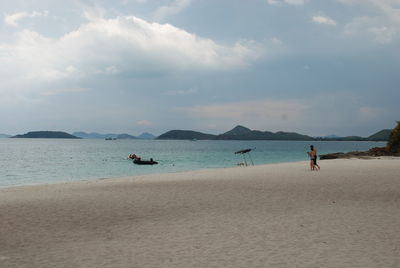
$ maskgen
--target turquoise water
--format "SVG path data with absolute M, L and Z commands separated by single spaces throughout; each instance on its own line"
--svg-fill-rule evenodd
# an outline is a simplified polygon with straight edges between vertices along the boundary
M 233 154 L 236 151 L 247 148 L 256 148 L 251 154 L 254 164 L 260 164 L 308 160 L 306 152 L 312 142 L 320 154 L 336 152 L 361 151 L 386 144 L 380 142 L 327 142 L 317 141 L 313 142 L 295 141 L 181 141 L 145 140 L 123 140 L 107 141 L 103 140 L 31 139 L 0 139 L 0 187 L 5 187 L 22 185 L 52 183 L 90 179 L 115 177 L 157 173 L 175 172 L 208 168 L 232 167 L 243 161 L 242 156 Z M 160 163 L 158 165 L 150 166 L 141 166 L 135 165 L 126 157 L 132 153 L 139 155 L 144 159 L 152 158 Z

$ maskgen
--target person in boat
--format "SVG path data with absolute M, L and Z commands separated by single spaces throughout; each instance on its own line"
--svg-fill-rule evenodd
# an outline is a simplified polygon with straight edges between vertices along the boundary
M 136 154 L 130 154 L 129 157 L 131 159 L 137 159 L 137 158 Z

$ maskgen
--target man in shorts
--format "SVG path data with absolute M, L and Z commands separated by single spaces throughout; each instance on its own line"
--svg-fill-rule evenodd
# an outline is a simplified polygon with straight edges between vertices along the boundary
M 310 158 L 310 166 L 311 170 L 320 170 L 320 168 L 318 164 L 317 163 L 317 151 L 312 144 L 310 147 L 310 152 L 308 152 L 308 154 Z

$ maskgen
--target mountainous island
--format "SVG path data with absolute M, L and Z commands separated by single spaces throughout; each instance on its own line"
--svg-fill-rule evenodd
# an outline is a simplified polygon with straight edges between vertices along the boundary
M 161 140 L 210 140 L 214 140 L 217 136 L 212 134 L 207 134 L 199 132 L 188 130 L 171 130 L 157 137 L 156 139 Z
M 34 132 L 29 132 L 25 134 L 17 135 L 10 138 L 42 138 L 61 139 L 78 139 L 80 138 L 65 132 L 57 131 L 32 131 Z
M 239 125 L 229 131 L 219 135 L 215 138 L 218 140 L 312 140 L 313 138 L 309 136 L 300 134 L 293 132 L 284 132 L 280 131 L 275 133 L 269 131 L 265 131 L 253 130 Z
M 274 132 L 266 131 L 252 130 L 243 126 L 238 125 L 231 130 L 222 134 L 216 135 L 193 131 L 191 130 L 171 130 L 161 135 L 156 139 L 165 140 L 289 140 L 312 141 L 316 140 L 329 141 L 387 141 L 389 137 L 391 130 L 389 129 L 382 130 L 366 138 L 357 136 L 339 137 L 335 136 L 327 137 L 313 137 L 293 132 L 287 132 L 279 131 L 275 133 Z
M 392 131 L 391 129 L 384 129 L 368 137 L 367 139 L 373 141 L 387 141 L 389 138 Z

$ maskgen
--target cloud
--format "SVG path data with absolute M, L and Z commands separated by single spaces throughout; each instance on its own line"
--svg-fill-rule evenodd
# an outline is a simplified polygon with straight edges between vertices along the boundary
M 140 120 L 136 122 L 136 125 L 141 126 L 149 126 L 153 125 L 153 123 L 147 120 Z
M 57 89 L 57 91 L 51 90 L 49 90 L 41 92 L 41 95 L 44 96 L 51 96 L 64 93 L 79 93 L 91 90 L 88 88 L 77 87 L 75 88 L 65 88 Z
M 167 17 L 175 15 L 179 13 L 186 8 L 191 4 L 192 0 L 174 0 L 170 5 L 164 6 L 159 7 L 154 13 L 153 16 L 156 21 L 161 21 L 165 19 Z
M 336 26 L 336 24 L 337 24 L 335 20 L 331 19 L 330 17 L 324 16 L 313 16 L 312 18 L 312 22 L 316 23 L 317 24 L 324 24 L 332 26 Z
M 122 0 L 121 3 L 125 5 L 129 3 L 130 2 L 135 2 L 141 4 L 147 3 L 149 1 L 147 0 Z
M 107 12 L 105 9 L 96 5 L 87 5 L 83 3 L 80 3 L 80 4 L 84 10 L 83 14 L 81 15 L 85 18 L 90 21 L 95 21 L 104 18 Z
M 289 4 L 290 5 L 304 5 L 306 1 L 307 0 L 268 0 L 268 4 L 273 5 Z
M 283 41 L 276 37 L 273 37 L 271 40 L 271 41 L 274 45 L 278 45 L 279 46 L 283 45 Z
M 5 24 L 17 27 L 18 25 L 18 21 L 24 18 L 29 16 L 30 15 L 26 12 L 18 12 L 20 13 L 16 13 L 9 15 L 5 15 L 5 16 L 4 20 Z
M 397 38 L 398 39 L 400 32 L 400 0 L 337 0 L 340 2 L 347 5 L 356 5 L 366 9 L 370 14 L 353 18 L 351 22 L 346 25 L 344 29 L 345 34 L 352 36 L 357 36 L 366 37 L 382 44 L 390 43 Z
M 371 39 L 379 43 L 384 44 L 392 42 L 393 39 L 397 37 L 399 32 L 396 27 L 386 26 L 389 25 L 385 23 L 382 19 L 378 17 L 358 17 L 353 19 L 351 23 L 347 24 L 344 29 L 344 33 L 349 36 L 359 36 Z
M 363 106 L 359 108 L 358 115 L 361 120 L 365 121 L 376 120 L 384 116 L 385 112 L 382 108 L 372 107 L 367 106 Z
M 63 80 L 74 80 L 93 77 L 101 74 L 126 76 L 130 77 L 166 74 L 178 71 L 222 71 L 245 67 L 262 56 L 263 52 L 261 45 L 253 41 L 239 41 L 231 45 L 220 44 L 210 39 L 200 37 L 169 24 L 151 23 L 134 16 L 124 16 L 108 19 L 97 16 L 88 16 L 91 20 L 77 29 L 58 38 L 50 38 L 30 30 L 24 30 L 16 34 L 15 41 L 7 43 L 0 43 L 0 76 L 10 83 L 30 85 L 33 81 L 36 85 Z
M 382 26 L 378 27 L 371 27 L 367 30 L 375 36 L 375 41 L 376 41 L 381 44 L 390 43 L 397 33 L 397 32 L 395 29 L 386 27 L 387 26 Z
M 117 67 L 113 66 L 109 66 L 101 70 L 98 70 L 97 74 L 113 75 L 120 73 L 120 71 Z
M 189 119 L 197 123 L 199 128 L 205 128 L 223 131 L 235 125 L 239 124 L 258 129 L 281 130 L 285 130 L 292 131 L 308 121 L 306 116 L 311 107 L 303 101 L 297 100 L 288 100 L 265 99 L 261 100 L 246 101 L 207 105 L 202 105 L 190 107 L 177 108 L 178 113 L 187 115 Z
M 240 124 L 259 125 L 264 123 L 269 124 L 273 124 L 277 125 L 284 121 L 286 125 L 301 118 L 309 108 L 309 106 L 300 101 L 292 100 L 277 100 L 268 99 L 264 100 L 247 101 L 210 105 L 196 106 L 192 107 L 178 108 L 179 111 L 183 111 L 195 118 L 210 119 L 214 122 L 217 121 L 221 123 L 227 122 L 231 124 L 235 122 Z
M 30 13 L 26 12 L 18 12 L 13 14 L 7 15 L 9 14 L 5 14 L 4 19 L 4 23 L 11 26 L 17 27 L 20 20 L 24 19 L 25 18 L 29 18 L 44 17 L 48 16 L 48 11 L 34 11 Z

